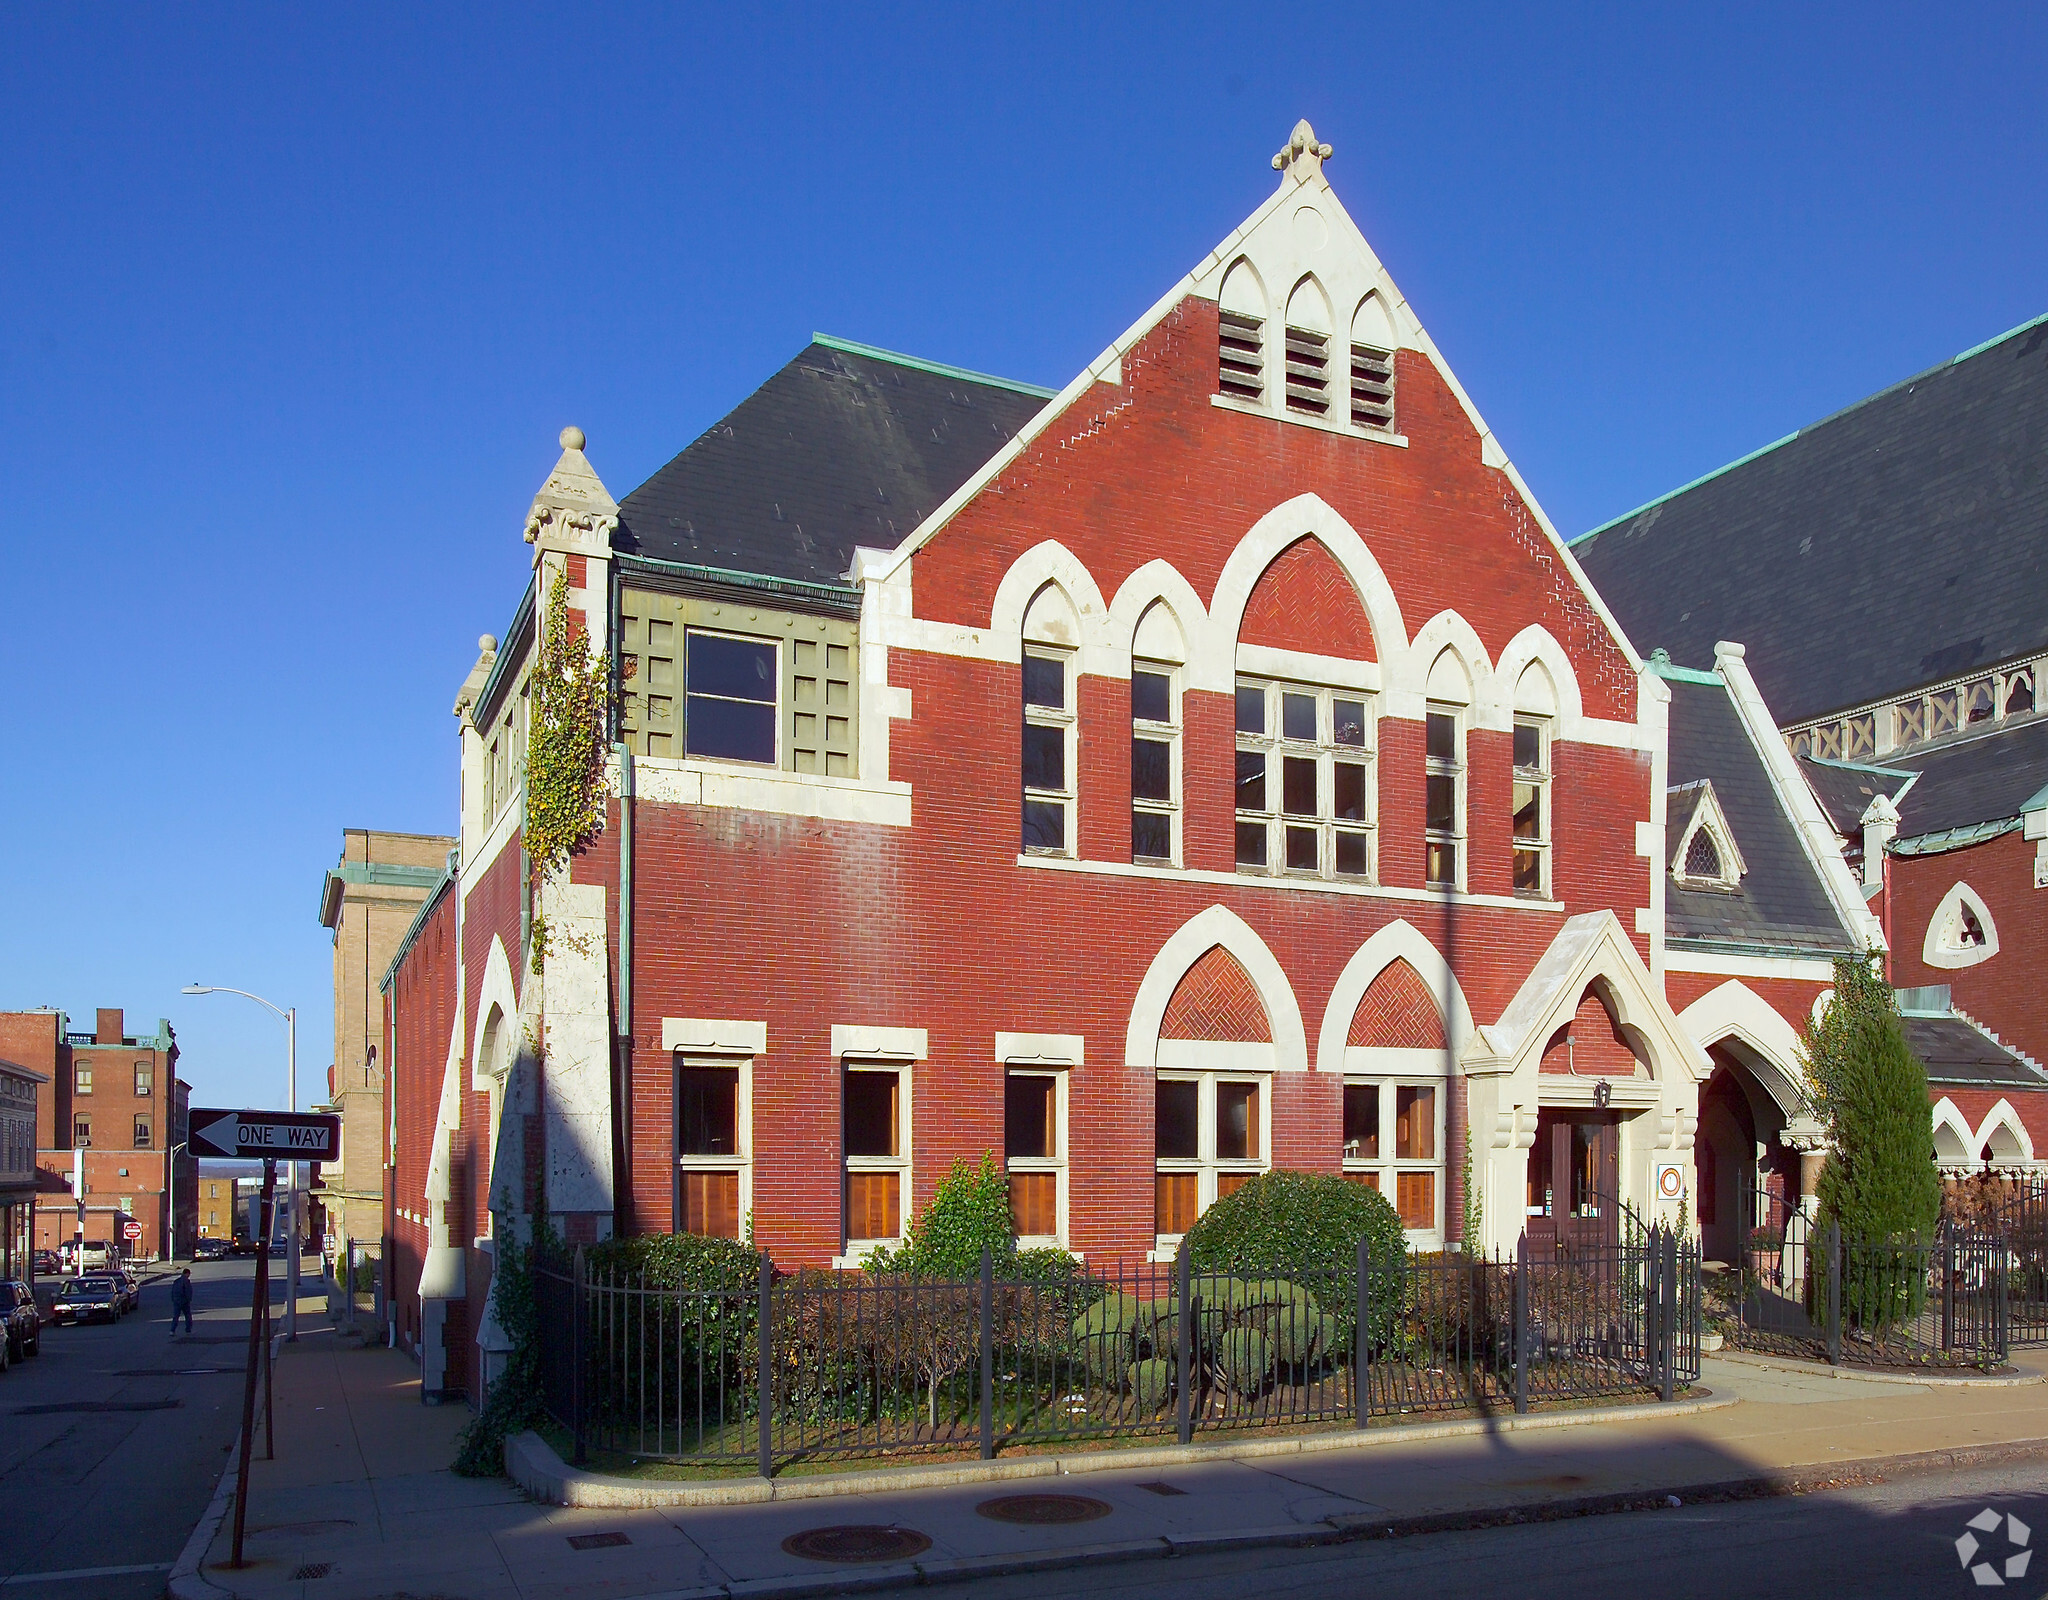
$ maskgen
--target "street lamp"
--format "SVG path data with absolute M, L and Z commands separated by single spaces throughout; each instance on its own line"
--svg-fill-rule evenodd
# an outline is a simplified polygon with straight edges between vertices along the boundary
M 297 1162 L 292 1162 L 290 1169 L 289 1239 L 287 1276 L 288 1295 L 284 1321 L 286 1341 L 296 1341 L 296 1314 L 299 1291 L 299 1238 L 300 1218 Z M 190 996 L 222 992 L 238 995 L 264 1006 L 282 1019 L 287 1028 L 289 1110 L 296 1113 L 296 1008 L 284 1008 L 250 992 L 227 986 L 207 986 L 194 983 L 185 986 L 181 992 Z M 267 1252 L 270 1242 L 265 1238 L 260 1245 Z
M 177 1153 L 188 1148 L 189 1141 L 181 1141 L 171 1147 L 167 1153 L 168 1219 L 167 1237 L 168 1241 L 165 1258 L 170 1264 L 175 1264 L 176 1256 L 175 1162 Z

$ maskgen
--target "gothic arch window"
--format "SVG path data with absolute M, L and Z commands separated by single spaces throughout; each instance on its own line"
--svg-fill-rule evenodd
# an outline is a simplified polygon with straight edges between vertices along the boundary
M 1264 397 L 1263 331 L 1268 311 L 1265 288 L 1249 262 L 1240 260 L 1228 271 L 1219 298 L 1219 394 L 1258 405 Z
M 1072 602 L 1058 584 L 1048 583 L 1036 593 L 1025 615 L 1021 659 L 1022 705 L 1021 754 L 1021 848 L 1028 854 L 1072 855 L 1075 849 L 1076 655 L 1080 629 Z
M 1285 404 L 1288 411 L 1320 419 L 1328 417 L 1331 409 L 1330 347 L 1332 339 L 1332 319 L 1327 298 L 1313 276 L 1298 284 L 1289 299 L 1285 320 Z
M 1269 1165 L 1271 1101 L 1269 1073 L 1234 1064 L 1245 1059 L 1244 1045 L 1271 1047 L 1273 1027 L 1255 985 L 1238 959 L 1219 944 L 1206 951 L 1182 976 L 1162 1016 L 1155 1088 L 1155 1229 L 1162 1251 L 1185 1232 L 1208 1206 L 1251 1179 Z
M 1671 875 L 1681 888 L 1729 892 L 1738 891 L 1747 868 L 1710 781 L 1703 779 L 1667 791 L 1667 830 L 1675 828 L 1677 835 L 1670 862 Z
M 1923 959 L 1928 965 L 1948 969 L 1961 969 L 1989 959 L 1999 950 L 1999 932 L 1988 905 L 1966 882 L 1958 880 L 1944 896 L 1931 917 L 1923 943 Z

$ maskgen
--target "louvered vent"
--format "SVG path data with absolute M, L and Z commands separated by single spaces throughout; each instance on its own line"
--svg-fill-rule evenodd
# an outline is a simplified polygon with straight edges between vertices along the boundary
M 1394 375 L 1391 352 L 1353 343 L 1351 350 L 1351 420 L 1354 427 L 1395 432 L 1394 407 Z
M 1286 330 L 1286 404 L 1290 411 L 1321 417 L 1329 412 L 1329 338 L 1325 335 L 1290 326 Z
M 1219 393 L 1256 403 L 1263 397 L 1262 320 L 1224 309 L 1219 314 Z

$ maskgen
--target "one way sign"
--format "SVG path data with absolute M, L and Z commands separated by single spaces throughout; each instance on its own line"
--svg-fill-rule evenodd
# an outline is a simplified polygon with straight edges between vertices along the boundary
M 192 1108 L 189 1113 L 189 1139 L 195 1154 L 229 1157 L 331 1162 L 339 1158 L 340 1118 L 334 1114 L 303 1114 L 268 1111 Z

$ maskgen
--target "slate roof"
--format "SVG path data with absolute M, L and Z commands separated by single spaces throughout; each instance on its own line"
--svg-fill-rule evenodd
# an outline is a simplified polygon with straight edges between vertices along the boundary
M 1898 765 L 1915 769 L 1920 775 L 1900 800 L 1900 840 L 2019 817 L 2026 803 L 2048 786 L 2048 718 L 2041 718 L 1922 752 L 1909 752 L 1895 758 Z
M 1711 659 L 1716 640 L 1743 641 L 1753 678 L 1783 725 L 1797 723 L 2048 648 L 2048 316 L 1810 426 L 1574 541 L 1573 552 L 1640 652 L 1665 647 L 1677 661 Z
M 624 499 L 612 547 L 627 554 L 776 578 L 839 585 L 857 546 L 892 549 L 1040 411 L 1053 392 L 815 336 L 813 342 L 732 411 Z
M 1737 891 L 1686 889 L 1666 876 L 1666 937 L 1826 953 L 1852 953 L 1855 947 L 1813 862 L 1809 858 L 1727 690 L 1718 679 L 1698 683 L 1699 673 L 1666 681 L 1670 691 L 1668 784 L 1672 789 L 1704 778 L 1710 781 L 1747 870 Z M 1667 795 L 1667 848 L 1659 869 L 1669 873 L 1670 857 L 1694 804 L 1694 795 Z
M 1864 811 L 1880 792 L 1895 800 L 1903 787 L 1915 780 L 1916 773 L 1903 765 L 1893 768 L 1847 763 L 1824 758 L 1799 757 L 1797 762 L 1836 832 L 1851 840 L 1858 836 Z
M 1905 1014 L 1901 1019 L 1907 1042 L 1926 1069 L 1930 1083 L 1940 1085 L 1970 1085 L 2048 1089 L 2048 1076 L 1959 1015 L 1932 1016 Z

